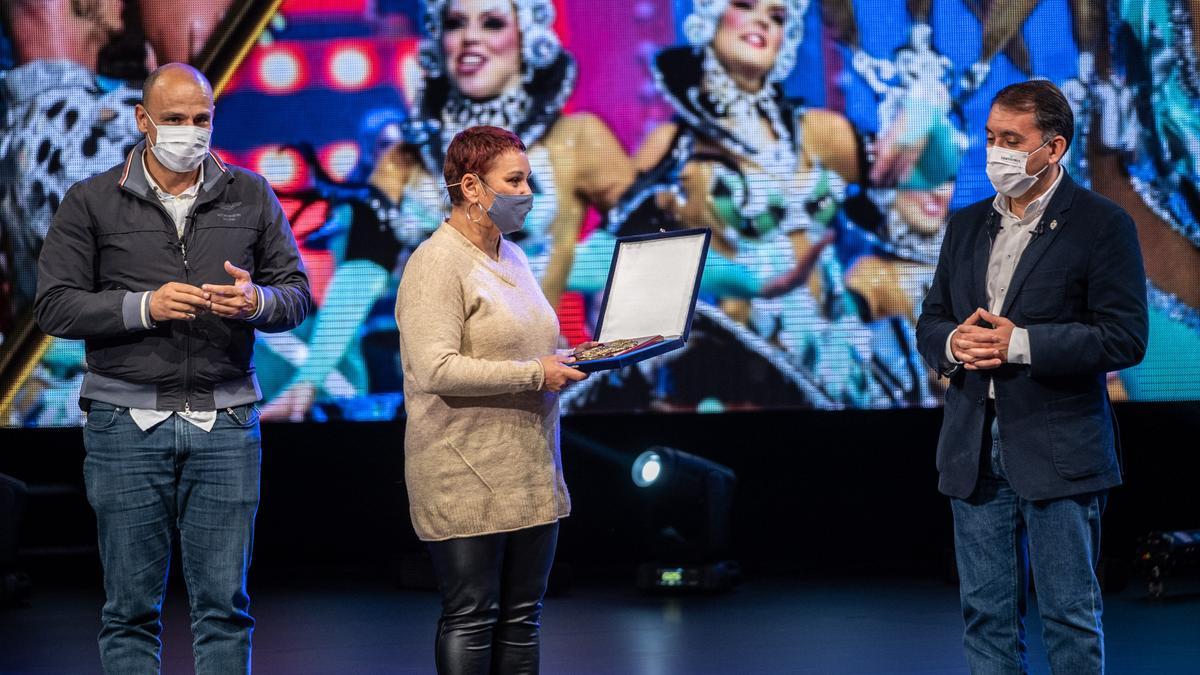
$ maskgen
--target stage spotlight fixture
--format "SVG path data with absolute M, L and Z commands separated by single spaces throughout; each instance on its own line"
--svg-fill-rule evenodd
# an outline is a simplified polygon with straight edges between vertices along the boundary
M 647 450 L 640 455 L 635 461 L 632 468 L 632 476 L 634 483 L 638 486 L 643 488 L 648 487 L 654 483 L 661 474 L 662 465 L 660 455 L 652 450 Z
M 739 579 L 739 565 L 725 558 L 729 550 L 731 527 L 731 512 L 736 476 L 732 470 L 716 462 L 672 448 L 655 446 L 641 453 L 632 464 L 631 476 L 646 501 L 644 524 L 648 547 L 655 559 L 639 566 L 637 580 L 639 589 L 655 591 L 718 591 L 730 589 Z

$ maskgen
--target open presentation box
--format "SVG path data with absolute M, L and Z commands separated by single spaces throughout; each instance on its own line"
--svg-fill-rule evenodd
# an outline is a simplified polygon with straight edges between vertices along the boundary
M 622 237 L 617 240 L 596 328 L 596 340 L 611 349 L 616 345 L 618 353 L 598 358 L 583 359 L 572 364 L 581 371 L 590 372 L 619 368 L 683 347 L 690 331 L 711 235 L 709 229 L 690 229 L 678 231 Z M 613 343 L 633 340 L 622 347 Z

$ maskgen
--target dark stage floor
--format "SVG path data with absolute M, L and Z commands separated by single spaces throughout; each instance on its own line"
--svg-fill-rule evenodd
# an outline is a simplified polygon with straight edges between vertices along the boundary
M 824 582 L 772 578 L 751 580 L 734 592 L 722 596 L 671 598 L 645 596 L 620 583 L 576 585 L 569 593 L 548 599 L 544 619 L 542 667 L 544 673 L 688 675 L 707 673 L 808 673 L 825 675 L 880 673 L 948 674 L 966 672 L 959 648 L 960 622 L 955 588 L 942 582 L 922 580 L 846 579 Z M 439 605 L 434 592 L 397 590 L 387 585 L 326 580 L 323 584 L 258 584 L 252 608 L 259 622 L 255 637 L 254 666 L 258 673 L 432 673 L 432 632 Z M 38 588 L 31 607 L 0 610 L 0 673 L 99 673 L 94 639 L 102 597 L 97 588 L 82 587 Z M 1148 601 L 1139 585 L 1118 594 L 1107 596 L 1106 618 L 1110 672 L 1118 675 L 1200 673 L 1200 595 Z M 188 621 L 180 583 L 170 593 L 166 615 L 164 673 L 191 673 Z M 1037 617 L 1030 620 L 1034 673 L 1046 673 Z

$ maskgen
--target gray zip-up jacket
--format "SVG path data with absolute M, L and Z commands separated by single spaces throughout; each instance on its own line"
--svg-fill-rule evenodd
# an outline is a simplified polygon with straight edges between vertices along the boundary
M 225 164 L 211 153 L 205 161 L 204 180 L 181 239 L 171 218 L 147 182 L 142 163 L 144 140 L 133 149 L 123 164 L 72 186 L 55 214 L 40 255 L 35 311 L 39 326 L 51 336 L 86 340 L 87 370 L 81 390 L 81 406 L 95 400 L 128 407 L 165 410 L 208 410 L 246 404 L 262 398 L 253 366 L 254 329 L 278 333 L 300 325 L 312 305 L 308 280 L 287 217 L 266 181 L 255 173 Z M 253 321 L 229 320 L 204 312 L 191 322 L 167 321 L 154 325 L 148 313 L 149 293 L 172 281 L 194 285 L 233 283 L 223 266 L 226 260 L 248 272 L 260 291 L 263 305 Z

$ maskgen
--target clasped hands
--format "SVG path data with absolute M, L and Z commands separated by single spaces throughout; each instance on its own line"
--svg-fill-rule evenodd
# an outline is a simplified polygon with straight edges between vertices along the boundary
M 979 307 L 973 314 L 957 327 L 951 339 L 951 351 L 954 357 L 963 364 L 967 370 L 983 370 L 994 369 L 1007 362 L 1010 342 L 1015 324 L 1006 318 L 995 315 Z M 991 327 L 979 324 L 987 322 Z
M 248 272 L 225 260 L 224 269 L 233 279 L 233 285 L 204 284 L 200 287 L 180 282 L 167 282 L 150 296 L 149 310 L 151 318 L 157 322 L 169 320 L 193 321 L 200 313 L 208 312 L 225 319 L 245 319 L 254 315 L 258 307 L 258 294 Z

